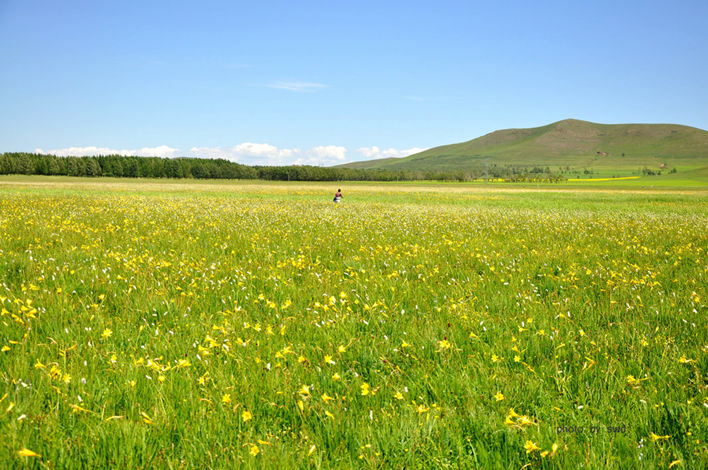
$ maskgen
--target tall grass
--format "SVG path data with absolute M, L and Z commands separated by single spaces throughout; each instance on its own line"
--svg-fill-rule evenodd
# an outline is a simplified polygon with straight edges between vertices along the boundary
M 660 467 L 699 468 L 708 465 L 706 274 L 708 226 L 704 197 L 693 194 L 615 195 L 508 192 L 477 198 L 446 192 L 399 191 L 394 184 L 353 194 L 340 205 L 315 200 L 316 188 L 298 185 L 301 196 L 278 193 L 269 185 L 250 187 L 237 194 L 216 189 L 131 193 L 129 183 L 120 190 L 39 189 L 0 191 L 0 396 L 0 460 L 5 466 L 169 468 L 290 467 L 499 468 L 540 467 L 633 468 Z

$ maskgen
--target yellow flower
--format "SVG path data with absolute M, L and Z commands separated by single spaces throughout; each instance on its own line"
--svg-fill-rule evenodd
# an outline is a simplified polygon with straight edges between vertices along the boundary
M 304 397 L 309 397 L 310 395 L 309 387 L 306 385 L 302 385 L 301 389 L 299 390 L 299 394 Z
M 70 408 L 72 408 L 72 412 L 74 413 L 85 412 L 89 412 L 91 411 L 78 405 L 73 404 L 69 404 Z
M 23 457 L 41 457 L 41 455 L 33 451 L 26 448 L 24 448 L 19 451 L 18 452 L 19 455 Z
M 500 392 L 496 392 L 498 393 L 494 395 L 494 399 L 495 398 L 497 402 L 500 401 L 505 400 L 505 398 L 503 394 L 499 391 Z
M 535 424 L 533 420 L 526 415 L 524 415 L 520 417 L 517 422 L 521 425 L 530 425 Z
M 260 452 L 260 450 L 258 446 L 254 445 L 252 445 L 249 452 L 251 456 L 257 456 Z
M 341 355 L 342 354 L 346 352 L 346 350 L 345 346 L 341 345 L 338 347 L 338 351 Z
M 146 413 L 145 412 L 141 412 L 142 419 L 144 423 L 149 424 L 153 424 L 152 418 Z
M 321 399 L 326 402 L 333 400 L 334 398 L 330 396 L 326 393 L 324 393 L 323 395 L 322 393 Z
M 53 365 L 50 370 L 49 373 L 50 377 L 53 379 L 58 379 L 62 376 L 61 371 L 57 366 Z
M 246 422 L 247 422 L 253 418 L 252 413 L 246 410 L 244 410 L 241 415 L 243 421 Z
M 627 375 L 626 380 L 628 385 L 634 387 L 632 388 L 637 388 L 641 385 L 641 381 L 643 380 L 647 380 L 646 378 L 644 379 L 638 379 L 636 378 L 632 375 Z
M 113 335 L 113 331 L 107 328 L 103 331 L 103 332 L 101 336 L 105 339 Z
M 332 377 L 333 380 L 336 381 L 342 380 L 341 379 L 341 377 L 339 373 L 334 373 Z
M 664 436 L 658 435 L 652 432 L 651 431 L 650 436 L 652 441 L 655 442 L 659 440 L 666 440 L 670 438 L 671 437 L 670 435 L 666 435 Z
M 515 355 L 514 358 L 514 362 L 520 362 L 521 359 L 519 355 Z
M 551 451 L 549 451 L 547 450 L 540 453 L 541 457 L 545 458 L 547 456 L 550 454 L 552 458 L 556 453 L 559 447 L 557 443 L 554 443 L 552 446 Z
M 492 362 L 494 363 L 499 361 L 499 357 L 495 354 L 492 354 L 491 359 Z
M 540 446 L 539 448 L 535 443 L 528 439 L 524 445 L 525 450 L 526 448 L 526 453 L 528 454 L 534 451 L 540 450 Z
M 370 386 L 366 383 L 365 383 L 361 385 L 361 394 L 362 396 L 366 396 L 370 394 Z
M 416 410 L 420 415 L 429 411 L 429 408 L 422 404 L 417 406 Z
M 224 394 L 221 399 L 222 403 L 227 404 L 231 402 L 231 398 L 230 394 Z
M 395 399 L 400 400 L 402 400 L 404 398 L 403 394 L 399 391 L 400 392 L 396 392 L 395 396 L 394 394 Z
M 445 339 L 438 342 L 439 350 L 440 351 L 449 349 L 452 347 L 451 343 L 447 340 Z

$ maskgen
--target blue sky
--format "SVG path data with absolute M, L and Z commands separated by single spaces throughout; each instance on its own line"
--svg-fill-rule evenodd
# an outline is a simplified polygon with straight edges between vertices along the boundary
M 0 151 L 36 151 L 81 155 L 114 152 L 139 155 L 222 157 L 249 164 L 308 163 L 326 165 L 363 159 L 406 155 L 424 148 L 468 140 L 501 128 L 540 126 L 569 117 L 604 123 L 676 123 L 708 129 L 708 1 L 474 1 L 240 2 L 61 1 L 0 0 Z

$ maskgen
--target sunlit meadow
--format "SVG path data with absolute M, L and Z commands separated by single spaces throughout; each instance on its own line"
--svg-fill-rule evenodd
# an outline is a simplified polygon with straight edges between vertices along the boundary
M 103 187 L 94 180 L 89 186 L 79 182 L 0 185 L 0 463 L 1 467 L 68 468 L 231 468 L 235 467 L 410 468 L 705 468 L 708 464 L 708 336 L 707 307 L 708 194 L 704 192 L 521 189 L 467 185 L 343 185 L 344 203 L 332 204 L 330 185 L 116 183 Z

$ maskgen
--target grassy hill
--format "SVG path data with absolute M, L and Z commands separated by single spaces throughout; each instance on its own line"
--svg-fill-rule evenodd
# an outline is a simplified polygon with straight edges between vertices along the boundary
M 665 124 L 626 124 L 608 125 L 568 119 L 537 128 L 500 130 L 466 142 L 436 147 L 404 158 L 391 158 L 346 164 L 342 167 L 402 170 L 454 170 L 479 171 L 495 165 L 501 167 L 550 167 L 551 171 L 578 172 L 588 169 L 597 174 L 626 175 L 636 173 L 642 168 L 667 171 L 673 167 L 683 172 L 692 172 L 708 166 L 708 131 L 681 125 Z

